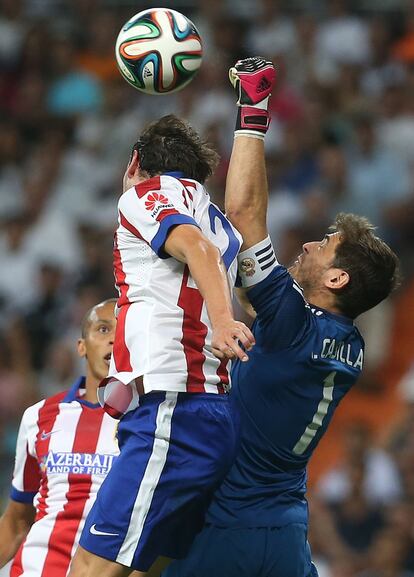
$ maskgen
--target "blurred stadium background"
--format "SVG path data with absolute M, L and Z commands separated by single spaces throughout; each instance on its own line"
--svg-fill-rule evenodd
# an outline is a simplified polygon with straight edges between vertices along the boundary
M 182 11 L 197 24 L 204 40 L 205 57 L 199 76 L 181 94 L 159 97 L 142 95 L 123 82 L 116 69 L 112 47 L 121 24 L 136 12 L 159 3 L 106 0 L 0 0 L 0 448 L 0 502 L 7 500 L 19 418 L 27 405 L 69 386 L 81 369 L 74 349 L 82 315 L 92 304 L 114 295 L 111 248 L 120 184 L 130 147 L 145 122 L 172 111 L 186 118 L 218 147 L 222 163 L 208 186 L 217 203 L 223 205 L 223 192 L 233 133 L 234 98 L 227 81 L 227 69 L 237 58 L 258 54 L 270 57 L 279 67 L 279 84 L 272 101 L 273 119 L 267 144 L 267 161 L 270 184 L 269 225 L 280 261 L 288 264 L 306 240 L 319 239 L 338 210 L 352 211 L 371 218 L 402 259 L 404 279 L 401 289 L 388 301 L 359 320 L 368 345 L 364 376 L 338 412 L 331 428 L 314 457 L 310 472 L 311 542 L 321 577 L 409 577 L 414 574 L 414 2 L 399 0 L 285 0 L 187 0 L 160 3 Z

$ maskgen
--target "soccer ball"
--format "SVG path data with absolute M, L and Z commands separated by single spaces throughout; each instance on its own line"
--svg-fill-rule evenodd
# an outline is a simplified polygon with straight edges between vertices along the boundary
M 116 42 L 116 58 L 118 67 L 125 80 L 139 90 L 148 94 L 161 94 L 170 93 L 180 90 L 190 82 L 200 67 L 202 56 L 202 44 L 200 36 L 194 24 L 182 14 L 176 11 L 164 8 L 159 8 L 142 11 L 135 15 L 122 27 Z

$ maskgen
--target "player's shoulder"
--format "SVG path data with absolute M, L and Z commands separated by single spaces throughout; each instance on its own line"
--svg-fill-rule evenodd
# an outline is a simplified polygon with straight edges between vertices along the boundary
M 361 370 L 364 356 L 365 342 L 360 332 L 352 319 L 342 315 L 311 306 L 310 310 L 314 318 L 318 336 L 321 344 L 321 358 L 330 359 L 340 361 L 348 366 Z
M 161 181 L 160 179 L 161 188 L 160 190 L 164 192 L 173 191 L 177 192 L 181 196 L 184 192 L 191 202 L 194 198 L 194 196 L 206 195 L 207 193 L 204 187 L 200 182 L 177 173 L 168 173 L 161 175 Z
M 354 334 L 357 337 L 363 339 L 357 327 L 352 319 L 340 313 L 331 311 L 326 309 L 309 304 L 309 309 L 312 315 L 322 328 L 322 330 L 330 330 L 330 327 L 335 326 L 340 328 L 345 332 Z
M 65 398 L 68 394 L 69 391 L 65 390 L 58 393 L 54 395 L 42 399 L 25 409 L 23 415 L 23 419 L 27 422 L 33 421 L 37 421 L 39 417 L 39 412 L 43 409 L 55 409 L 60 403 L 64 402 Z
M 289 288 L 301 297 L 301 300 L 306 301 L 304 296 L 302 287 L 297 282 L 290 273 L 287 268 L 279 263 L 275 263 L 272 259 L 272 253 L 269 254 L 265 252 L 259 255 L 260 259 L 255 263 L 253 259 L 249 258 L 244 259 L 239 262 L 239 266 L 245 274 L 253 279 L 255 275 L 261 272 L 265 274 L 264 278 L 249 288 L 248 294 L 253 296 L 267 290 L 273 293 L 277 287 L 282 290 Z M 257 265 L 258 269 L 256 270 Z
M 151 177 L 125 190 L 119 198 L 120 205 L 129 199 L 134 198 L 140 199 L 151 193 L 174 191 L 180 192 L 185 188 L 190 185 L 195 188 L 202 186 L 199 182 L 175 176 L 172 174 L 164 174 Z

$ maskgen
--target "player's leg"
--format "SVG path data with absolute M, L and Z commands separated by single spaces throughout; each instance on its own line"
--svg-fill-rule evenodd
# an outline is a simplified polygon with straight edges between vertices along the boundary
M 235 454 L 237 434 L 230 405 L 225 395 L 188 395 L 184 393 L 155 393 L 142 398 L 140 407 L 122 418 L 119 429 L 119 440 L 121 452 L 104 482 L 85 524 L 80 542 L 82 548 L 94 555 L 80 554 L 70 573 L 70 577 L 102 577 L 104 569 L 109 575 L 123 575 L 124 566 L 146 574 L 160 557 L 181 558 L 186 554 L 194 537 L 201 528 L 206 510 L 213 492 L 224 477 L 232 463 Z M 88 573 L 83 568 L 88 563 Z
M 266 529 L 259 528 L 243 529 L 223 528 L 207 525 L 196 538 L 186 558 L 178 561 L 173 561 L 162 574 L 162 577 L 249 577 L 261 575 L 260 571 L 264 560 L 266 540 Z
M 164 569 L 171 563 L 171 559 L 161 558 L 157 560 L 148 572 L 144 572 L 133 570 L 131 573 L 131 568 L 122 566 L 117 563 L 112 562 L 97 556 L 85 550 L 80 545 L 77 550 L 71 566 L 71 572 L 68 577 L 72 574 L 72 567 L 77 576 L 88 577 L 92 573 L 99 571 L 100 577 L 159 577 Z
M 71 563 L 70 571 L 67 577 L 91 577 L 97 575 L 100 577 L 127 577 L 130 573 L 132 569 L 98 556 L 78 546 L 74 557 Z
M 146 573 L 135 571 L 130 574 L 130 577 L 141 577 L 145 575 L 145 577 L 160 577 L 162 573 L 170 564 L 174 560 L 164 557 L 160 557 L 152 566 L 150 570 Z M 313 577 L 312 575 L 308 577 Z

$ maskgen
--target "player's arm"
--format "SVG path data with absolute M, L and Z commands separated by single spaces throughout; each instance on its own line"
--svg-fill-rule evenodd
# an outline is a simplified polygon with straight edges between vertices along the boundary
M 229 76 L 238 97 L 238 113 L 235 134 L 226 183 L 225 202 L 226 215 L 243 237 L 242 251 L 249 249 L 268 237 L 267 222 L 268 186 L 265 162 L 264 139 L 270 120 L 267 108 L 270 95 L 275 79 L 275 72 L 272 64 L 261 58 L 254 58 L 240 61 L 230 71 Z M 236 294 L 240 304 L 247 314 L 253 318 L 257 315 L 245 293 L 245 289 L 237 288 Z M 263 91 L 258 90 L 259 85 L 263 85 Z
M 0 519 L 0 568 L 2 567 L 14 557 L 25 538 L 34 520 L 35 513 L 35 509 L 31 503 L 22 503 L 10 500 L 5 511 Z
M 225 205 L 226 215 L 243 237 L 242 251 L 249 249 L 268 237 L 266 218 L 268 201 L 268 192 L 263 139 L 249 137 L 242 134 L 234 138 L 232 153 L 226 183 Z M 235 291 L 238 301 L 246 313 L 254 319 L 256 314 L 246 294 L 246 289 L 236 287 Z
M 226 181 L 225 204 L 226 216 L 243 237 L 242 251 L 248 249 L 268 236 L 266 219 L 268 200 L 268 193 L 263 140 L 249 137 L 250 136 L 239 135 L 234 139 L 231 157 Z
M 36 414 L 35 406 L 25 410 L 20 426 L 17 440 L 15 464 L 9 502 L 5 511 L 0 520 L 0 566 L 4 566 L 7 562 L 13 558 L 28 532 L 34 520 L 35 510 L 33 503 L 33 499 L 38 490 L 40 483 L 40 474 L 37 460 L 31 453 L 30 442 L 31 432 L 36 424 Z
M 253 309 L 261 326 L 267 347 L 282 348 L 290 345 L 303 334 L 307 327 L 306 305 L 301 290 L 285 268 L 279 265 L 267 229 L 266 220 L 268 189 L 264 150 L 264 139 L 270 120 L 267 106 L 275 80 L 275 73 L 273 64 L 259 57 L 239 61 L 230 71 L 230 79 L 236 91 L 238 110 L 234 141 L 226 185 L 226 215 L 243 236 L 243 247 L 238 257 L 239 275 L 243 289 L 238 290 L 239 302 L 250 316 Z
M 264 149 L 264 138 L 270 122 L 269 114 L 267 109 L 268 103 L 275 80 L 275 70 L 271 62 L 259 57 L 242 60 L 236 63 L 235 67 L 231 68 L 229 75 L 237 95 L 238 112 L 233 147 L 226 181 L 225 204 L 226 215 L 243 237 L 242 251 L 248 249 L 264 239 L 268 236 L 266 220 L 268 199 L 268 190 Z
M 40 475 L 39 466 L 34 451 L 33 441 L 36 435 L 39 403 L 26 410 L 21 421 L 16 446 L 16 457 L 10 494 L 10 500 L 4 513 L 0 519 L 0 565 L 2 566 L 12 559 L 26 536 L 34 521 L 35 511 L 33 500 L 40 486 Z
M 171 230 L 164 244 L 164 249 L 167 253 L 188 266 L 190 273 L 206 303 L 207 311 L 212 325 L 213 333 L 212 345 L 216 355 L 220 358 L 226 357 L 231 358 L 236 355 L 243 361 L 248 360 L 248 355 L 239 347 L 238 340 L 249 351 L 254 343 L 254 337 L 248 328 L 242 323 L 234 320 L 230 291 L 227 278 L 227 273 L 217 247 L 207 239 L 197 227 L 190 225 L 177 226 Z

